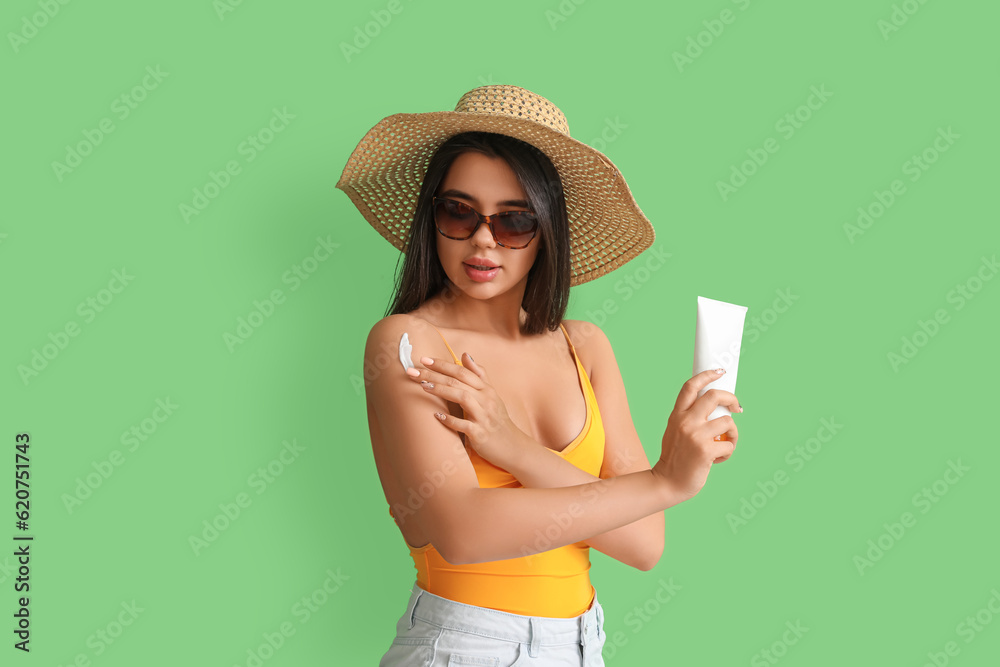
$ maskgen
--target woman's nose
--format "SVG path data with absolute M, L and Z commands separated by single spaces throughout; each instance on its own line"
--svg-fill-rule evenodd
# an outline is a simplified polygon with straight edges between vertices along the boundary
M 485 221 L 479 225 L 479 227 L 473 235 L 472 240 L 477 246 L 489 248 L 495 247 L 496 243 L 491 230 Z

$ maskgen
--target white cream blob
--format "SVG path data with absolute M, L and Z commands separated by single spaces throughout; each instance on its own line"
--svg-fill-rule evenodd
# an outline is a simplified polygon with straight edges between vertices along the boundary
M 414 367 L 411 358 L 411 354 L 412 348 L 408 340 L 408 334 L 404 332 L 400 341 L 399 348 L 399 359 L 405 370 Z

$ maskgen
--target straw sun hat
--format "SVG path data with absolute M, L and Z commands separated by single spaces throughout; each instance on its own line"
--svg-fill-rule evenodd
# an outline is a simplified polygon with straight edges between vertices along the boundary
M 561 178 L 566 201 L 571 240 L 571 286 L 598 278 L 628 262 L 653 244 L 655 231 L 636 203 L 622 175 L 605 155 L 570 136 L 565 115 L 548 100 L 523 88 L 509 85 L 486 85 L 463 94 L 453 111 L 396 114 L 385 118 L 368 131 L 350 157 L 336 186 L 347 194 L 370 224 L 397 249 L 405 250 L 420 188 L 431 157 L 445 140 L 466 131 L 489 132 L 512 136 L 538 148 L 550 159 Z

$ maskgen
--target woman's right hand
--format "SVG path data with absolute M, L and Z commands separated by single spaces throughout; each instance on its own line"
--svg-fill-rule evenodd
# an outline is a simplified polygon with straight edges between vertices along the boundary
M 652 469 L 674 493 L 686 500 L 694 496 L 703 488 L 712 465 L 727 460 L 737 445 L 738 434 L 733 418 L 727 415 L 708 421 L 708 417 L 717 406 L 722 406 L 733 412 L 742 412 L 736 396 L 728 391 L 711 389 L 699 398 L 698 392 L 723 374 L 714 369 L 698 373 L 684 383 L 676 401 L 663 436 L 661 456 Z M 724 433 L 728 436 L 728 441 L 719 441 L 714 438 Z

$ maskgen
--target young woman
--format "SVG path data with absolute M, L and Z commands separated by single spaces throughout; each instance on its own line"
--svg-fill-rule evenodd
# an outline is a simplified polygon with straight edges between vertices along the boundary
M 704 484 L 711 466 L 730 457 L 739 435 L 731 417 L 706 420 L 716 406 L 741 411 L 735 395 L 714 389 L 697 395 L 724 370 L 702 372 L 684 383 L 669 417 L 657 463 L 651 467 L 631 419 L 622 379 L 609 341 L 597 325 L 563 319 L 571 286 L 597 278 L 629 261 L 653 243 L 653 231 L 617 169 L 599 152 L 570 138 L 564 115 L 546 99 L 515 86 L 485 86 L 464 94 L 454 112 L 391 115 L 375 126 L 355 149 L 338 183 L 376 230 L 406 254 L 389 315 L 371 327 L 365 350 L 367 410 L 373 453 L 386 500 L 413 559 L 418 575 L 394 639 L 379 665 L 602 665 L 603 611 L 589 577 L 591 547 L 643 571 L 655 566 L 664 550 L 664 510 L 696 495 Z

